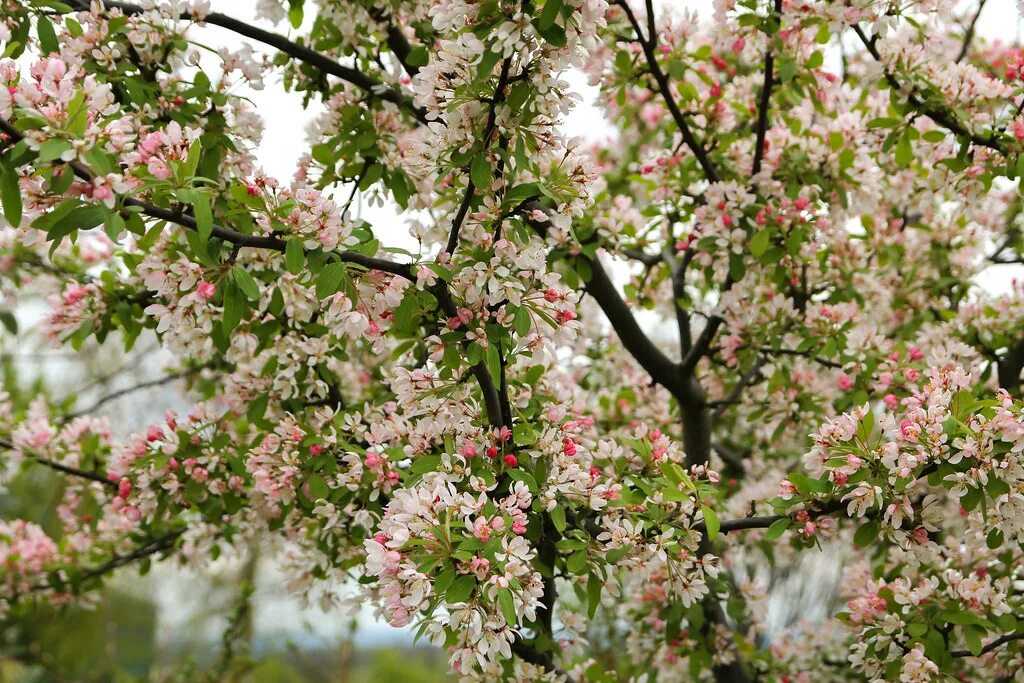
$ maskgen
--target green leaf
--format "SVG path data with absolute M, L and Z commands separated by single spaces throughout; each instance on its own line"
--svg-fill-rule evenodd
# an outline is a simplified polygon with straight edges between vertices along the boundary
M 485 365 L 495 385 L 500 385 L 502 371 L 501 366 L 501 362 L 498 349 L 496 344 L 490 343 L 485 350 L 484 357 Z
M 112 240 L 116 240 L 124 231 L 126 227 L 124 219 L 117 213 L 112 212 L 107 214 L 104 220 L 104 231 Z
M 967 646 L 972 655 L 979 656 L 983 649 L 981 637 L 985 632 L 978 627 L 974 626 L 970 626 L 964 630 L 964 633 Z
M 259 299 L 260 293 L 259 285 L 252 275 L 240 265 L 236 264 L 232 269 L 232 278 L 239 288 L 249 299 L 254 301 Z
M 973 511 L 981 500 L 982 496 L 982 490 L 977 488 L 969 488 L 960 498 L 960 503 L 963 508 L 968 511 Z
M 14 169 L 4 166 L 0 178 L 0 201 L 3 207 L 4 215 L 8 223 L 14 227 L 20 226 L 23 208 L 17 174 Z
M 262 419 L 264 415 L 269 402 L 269 395 L 263 394 L 248 403 L 246 413 L 247 418 L 251 422 L 256 422 Z
M 901 123 L 901 119 L 879 117 L 881 118 L 875 118 L 868 122 L 867 127 L 871 129 L 878 128 L 891 128 L 895 127 Z
M 816 37 L 816 42 L 819 44 L 825 44 L 829 42 L 831 38 L 831 30 L 828 22 L 825 21 L 820 24 Z
M 533 445 L 537 440 L 537 436 L 532 426 L 527 423 L 520 422 L 513 427 L 513 437 L 516 444 L 521 445 Z
M 765 534 L 765 539 L 768 541 L 775 541 L 791 526 L 791 520 L 787 517 L 775 521 L 769 526 Z
M 588 609 L 588 615 L 589 619 L 593 620 L 600 602 L 604 584 L 595 573 L 591 572 L 588 579 L 587 587 Z
M 513 322 L 516 334 L 521 337 L 528 335 L 532 328 L 532 321 L 527 306 L 520 306 L 516 312 Z
M 879 522 L 875 520 L 871 520 L 859 527 L 854 536 L 855 545 L 859 548 L 864 548 L 873 543 L 880 532 L 880 526 Z
M 729 257 L 729 273 L 733 280 L 738 282 L 742 280 L 745 274 L 745 266 L 743 256 L 734 252 L 730 252 Z
M 8 311 L 0 311 L 0 322 L 7 331 L 16 336 L 18 332 L 18 325 L 17 320 L 12 312 Z
M 245 304 L 241 290 L 231 281 L 227 281 L 223 292 L 224 308 L 222 326 L 225 336 L 229 335 L 239 323 L 242 317 Z
M 766 229 L 755 233 L 750 242 L 750 248 L 752 256 L 757 259 L 760 259 L 768 249 L 770 242 L 770 231 Z
M 912 637 L 923 637 L 928 631 L 928 624 L 919 622 L 908 624 L 907 631 Z
M 298 274 L 302 271 L 305 264 L 305 252 L 299 239 L 295 238 L 288 241 L 286 245 L 285 256 L 285 264 L 288 271 L 293 274 Z
M 208 198 L 202 193 L 196 192 L 193 202 L 194 213 L 197 226 L 197 231 L 204 242 L 208 240 L 212 232 L 213 226 L 213 220 L 212 213 Z
M 588 564 L 588 556 L 585 549 L 581 549 L 572 554 L 569 558 L 566 564 L 567 568 L 571 574 L 578 575 L 584 573 Z
M 464 575 L 457 578 L 452 585 L 445 593 L 446 602 L 450 604 L 453 603 L 466 602 L 472 594 L 477 585 L 477 581 L 473 575 Z
M 484 189 L 488 187 L 490 183 L 492 170 L 490 164 L 485 155 L 480 154 L 473 158 L 471 166 L 470 177 L 474 185 L 478 188 Z
M 330 489 L 322 477 L 317 474 L 313 474 L 307 481 L 309 489 L 309 496 L 310 500 L 315 501 L 319 499 L 327 499 L 330 494 Z
M 508 588 L 499 588 L 497 596 L 500 607 L 504 618 L 509 627 L 514 627 L 518 624 L 518 619 L 515 608 L 513 595 Z
M 406 63 L 411 66 L 416 67 L 422 67 L 427 65 L 429 61 L 429 53 L 425 46 L 417 45 L 410 50 L 406 57 Z
M 54 52 L 59 52 L 59 47 L 58 40 L 53 25 L 45 15 L 39 15 L 37 21 L 37 33 L 39 40 L 40 50 L 44 56 Z
M 905 168 L 909 166 L 913 160 L 913 150 L 911 141 L 909 135 L 905 134 L 900 137 L 896 147 L 895 156 L 895 161 L 900 167 Z
M 335 261 L 326 265 L 321 271 L 318 277 L 316 285 L 316 295 L 318 300 L 322 300 L 334 294 L 338 291 L 346 271 L 345 266 L 342 262 Z
M 701 508 L 707 532 L 707 537 L 709 541 L 715 540 L 719 534 L 720 522 L 716 513 L 709 506 L 701 506 Z
M 435 581 L 434 590 L 435 594 L 445 594 L 454 581 L 456 576 L 455 568 L 451 567 L 439 574 Z
M 556 530 L 560 533 L 564 532 L 567 526 L 565 510 L 560 505 L 556 505 L 549 513 Z
M 553 26 L 563 6 L 562 0 L 547 0 L 538 18 L 538 27 L 543 30 L 546 30 Z
M 98 205 L 82 205 L 76 207 L 55 221 L 48 229 L 48 238 L 55 242 L 79 230 L 87 230 L 102 224 L 107 213 L 105 207 Z
M 300 29 L 304 16 L 302 0 L 291 0 L 288 12 L 288 20 L 294 29 Z
M 38 156 L 38 161 L 42 163 L 49 162 L 60 158 L 62 154 L 72 148 L 71 143 L 67 140 L 56 138 L 52 138 L 43 142 L 40 146 Z
M 195 176 L 200 159 L 202 148 L 201 138 L 196 138 L 190 145 L 183 169 L 186 178 L 191 178 Z

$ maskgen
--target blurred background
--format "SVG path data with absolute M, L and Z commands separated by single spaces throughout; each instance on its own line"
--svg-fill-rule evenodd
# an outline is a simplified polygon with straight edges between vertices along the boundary
M 43 608 L 0 629 L 0 683 L 84 681 L 176 681 L 211 680 L 288 683 L 397 681 L 420 683 L 449 680 L 445 653 L 428 645 L 414 643 L 409 629 L 392 629 L 364 605 L 345 605 L 327 611 L 301 604 L 286 594 L 274 562 L 275 548 L 252 548 L 246 557 L 214 560 L 200 572 L 158 565 L 127 568 L 118 571 L 94 604 L 57 611 Z M 80 410 L 104 401 L 94 413 L 109 416 L 114 434 L 122 437 L 160 418 L 168 408 L 186 412 L 190 407 L 174 383 L 161 382 L 167 361 L 154 337 L 143 337 L 127 355 L 118 344 L 55 349 L 32 330 L 46 310 L 45 302 L 21 299 L 15 312 L 19 334 L 0 333 L 0 371 L 4 387 L 21 406 L 43 393 L 58 403 L 68 399 Z M 266 173 L 288 182 L 301 152 L 308 149 L 304 126 L 320 112 L 316 102 L 303 110 L 301 97 L 283 96 L 279 82 L 268 77 L 266 90 L 249 92 L 267 127 L 258 155 Z M 772 586 L 771 622 L 783 628 L 801 616 L 825 616 L 834 601 L 838 564 L 820 554 L 806 554 L 801 567 L 750 570 Z M 23 518 L 38 523 L 51 534 L 58 533 L 55 506 L 60 494 L 60 479 L 45 468 L 29 468 L 0 493 L 0 519 Z M 615 136 L 593 103 L 596 93 L 579 73 L 569 75 L 573 88 L 585 98 L 564 124 L 566 135 L 583 135 L 595 143 Z M 977 28 L 981 39 L 1009 42 L 1019 39 L 1020 19 L 1013 0 L 989 0 Z M 383 244 L 415 247 L 393 206 L 358 208 L 375 227 Z M 254 3 L 249 0 L 212 0 L 212 9 L 283 32 L 289 27 L 254 21 Z M 241 41 L 222 28 L 203 28 L 203 42 L 237 49 Z M 659 5 L 698 9 L 704 17 L 712 10 L 707 0 L 676 0 Z M 986 287 L 1004 289 L 1008 274 L 995 274 Z M 106 401 L 109 396 L 151 381 L 153 386 Z

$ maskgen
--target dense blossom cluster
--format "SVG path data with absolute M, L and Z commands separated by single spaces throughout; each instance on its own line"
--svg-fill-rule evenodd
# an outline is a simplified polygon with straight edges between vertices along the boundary
M 985 290 L 997 267 L 1024 262 L 1019 178 L 1024 174 L 1024 59 L 1019 45 L 991 45 L 974 36 L 974 9 L 937 2 L 718 0 L 703 15 L 624 0 L 341 2 L 260 1 L 261 30 L 223 15 L 210 2 L 0 2 L 0 299 L 9 332 L 16 305 L 46 302 L 39 330 L 47 342 L 74 348 L 154 339 L 177 360 L 167 379 L 183 379 L 192 407 L 120 437 L 92 411 L 11 390 L 0 397 L 0 482 L 46 468 L 66 478 L 52 527 L 16 520 L 0 522 L 0 619 L 15 618 L 37 600 L 60 605 L 90 594 L 114 568 L 151 556 L 197 562 L 270 538 L 289 591 L 327 608 L 347 590 L 376 606 L 382 618 L 446 649 L 452 669 L 466 680 L 1003 681 L 1024 676 L 1020 541 L 1024 540 L 1024 321 L 1020 281 L 1002 295 Z M 283 84 L 316 113 L 294 175 L 270 176 L 255 159 L 264 125 L 246 94 Z M 566 138 L 562 127 L 579 98 L 571 83 L 583 71 L 615 136 L 606 141 Z M 388 246 L 390 234 L 360 214 L 365 204 L 401 208 L 415 251 Z M 207 25 L 236 31 L 248 44 L 210 49 Z M 778 590 L 812 601 L 808 585 L 825 586 L 809 610 L 779 608 Z

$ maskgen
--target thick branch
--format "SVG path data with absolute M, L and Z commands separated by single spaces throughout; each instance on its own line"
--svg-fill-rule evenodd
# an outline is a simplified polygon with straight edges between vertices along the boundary
M 116 569 L 168 549 L 172 548 L 177 539 L 183 534 L 185 530 L 179 530 L 164 535 L 148 542 L 136 550 L 124 555 L 117 556 L 102 565 L 89 570 L 85 574 L 87 578 L 94 578 L 108 573 Z
M 672 360 L 659 349 L 642 330 L 625 302 L 620 296 L 605 270 L 598 260 L 587 259 L 593 273 L 587 285 L 587 291 L 596 301 L 605 314 L 623 345 L 648 373 L 655 382 L 664 386 L 674 395 L 679 395 L 683 389 L 678 379 L 676 367 Z
M 1020 380 L 1021 370 L 1024 369 L 1024 338 L 1008 349 L 1006 353 L 999 359 L 997 364 L 998 370 L 998 378 L 999 386 L 1008 391 L 1016 391 L 1020 384 Z

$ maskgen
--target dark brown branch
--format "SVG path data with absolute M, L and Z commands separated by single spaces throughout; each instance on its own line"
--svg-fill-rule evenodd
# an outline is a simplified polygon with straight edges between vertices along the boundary
M 61 422 L 65 423 L 77 418 L 94 412 L 104 405 L 134 392 L 166 384 L 195 374 L 200 371 L 203 367 L 196 367 L 167 375 L 163 377 L 143 382 L 117 390 L 100 398 L 88 407 L 68 413 L 61 418 Z
M 805 358 L 826 367 L 837 369 L 841 369 L 844 364 L 812 355 L 808 352 L 804 352 L 794 349 L 777 349 L 769 347 L 760 347 L 759 352 L 770 355 L 784 355 L 795 356 Z
M 639 262 L 649 267 L 660 263 L 663 259 L 663 254 L 650 254 L 638 249 L 624 249 L 622 252 L 626 257 Z
M 52 470 L 102 484 L 107 487 L 116 489 L 117 484 L 101 474 L 84 470 L 59 463 L 32 451 L 21 447 L 6 439 L 0 439 L 0 448 L 19 451 L 35 462 Z
M 505 98 L 505 89 L 508 83 L 509 74 L 512 59 L 508 58 L 503 61 L 495 91 L 489 105 L 489 109 L 483 137 L 483 150 L 487 149 L 496 124 L 497 107 Z M 475 196 L 475 188 L 472 178 L 469 176 L 463 199 L 453 220 L 445 250 L 449 255 L 453 255 L 458 244 L 460 231 L 471 204 Z
M 578 258 L 585 259 L 591 270 L 591 278 L 587 283 L 586 290 L 595 300 L 606 316 L 623 345 L 651 377 L 654 382 L 660 384 L 677 396 L 683 391 L 683 385 L 679 381 L 676 364 L 655 345 L 640 327 L 626 303 L 619 294 L 599 260 L 582 255 Z M 527 217 L 534 210 L 547 211 L 536 199 L 524 202 L 518 210 L 525 218 L 527 223 L 541 236 L 546 235 L 548 224 L 531 220 Z
M 503 426 L 502 411 L 498 390 L 486 366 L 482 361 L 472 367 L 472 372 L 481 389 L 489 424 L 493 427 Z M 447 286 L 438 286 L 431 290 L 437 298 L 443 312 L 450 318 L 456 317 L 458 312 Z M 468 344 L 469 340 L 464 340 L 464 345 Z
M 1005 146 L 995 133 L 984 137 L 969 130 L 955 116 L 952 112 L 932 106 L 924 102 L 917 94 L 916 88 L 910 85 L 910 91 L 907 97 L 907 102 L 913 109 L 927 116 L 936 123 L 961 137 L 969 140 L 975 144 L 1005 153 Z M 868 38 L 860 26 L 855 24 L 852 28 L 873 58 L 881 64 L 882 59 L 877 47 L 875 38 Z M 900 92 L 904 89 L 898 79 L 891 73 L 887 67 L 883 66 L 883 72 L 888 83 L 896 92 Z
M 645 40 L 639 23 L 628 3 L 628 0 L 616 0 L 616 4 L 622 7 L 635 32 L 637 40 L 643 51 L 652 75 L 671 115 L 676 123 L 688 148 L 692 151 L 709 182 L 718 182 L 720 178 L 705 149 L 693 134 L 683 114 L 679 108 L 672 93 L 671 83 L 659 64 L 651 41 Z
M 719 407 L 715 411 L 711 416 L 711 421 L 713 425 L 718 422 L 729 406 L 738 401 L 743 391 L 757 379 L 766 360 L 764 356 L 759 356 L 749 371 L 743 374 Z
M 718 315 L 711 315 L 700 335 L 681 362 L 679 372 L 684 378 L 692 375 L 700 359 L 706 355 L 721 325 L 725 322 L 724 318 Z M 720 293 L 730 290 L 734 282 L 730 273 L 726 278 Z
M 1024 632 L 1018 632 L 1007 634 L 1000 637 L 986 645 L 976 655 L 966 650 L 953 650 L 950 654 L 955 657 L 961 658 L 968 657 L 982 656 L 991 652 L 1008 643 L 1024 639 Z
M 134 551 L 121 555 L 116 556 L 107 562 L 91 569 L 86 570 L 83 575 L 83 579 L 90 579 L 99 577 L 109 573 L 119 568 L 172 548 L 179 537 L 184 533 L 184 529 L 171 532 L 151 540 Z
M 215 237 L 239 246 L 284 252 L 287 242 L 275 236 L 264 236 L 250 235 L 214 224 L 211 234 Z M 125 206 L 141 208 L 143 214 L 152 218 L 169 222 L 194 231 L 198 231 L 198 225 L 193 217 L 183 212 L 164 208 L 130 197 L 123 197 L 122 202 Z M 341 261 L 360 265 L 369 269 L 391 273 L 410 280 L 414 279 L 411 265 L 398 263 L 389 260 L 366 256 L 355 252 L 333 252 Z M 19 140 L 24 138 L 23 134 L 5 119 L 0 118 L 0 131 Z M 91 182 L 94 175 L 88 168 L 77 162 L 71 162 L 71 166 L 76 176 Z
M 202 21 L 207 24 L 215 25 L 270 46 L 291 57 L 299 60 L 325 73 L 339 78 L 365 91 L 373 97 L 388 101 L 399 105 L 411 112 L 420 123 L 426 123 L 426 112 L 413 104 L 411 99 L 387 85 L 351 67 L 346 66 L 314 50 L 294 42 L 279 34 L 264 30 L 229 16 L 216 12 L 211 12 Z M 128 15 L 141 13 L 146 10 L 139 5 L 113 0 L 105 0 L 104 5 L 108 8 L 116 8 Z M 182 21 L 194 21 L 191 14 L 184 12 L 179 16 Z M 88 11 L 89 3 L 79 0 L 78 7 L 84 11 Z
M 962 44 L 954 63 L 959 63 L 965 58 L 969 51 L 972 43 L 976 28 L 977 23 L 982 12 L 986 4 L 987 0 L 979 0 L 978 6 L 969 23 L 965 32 Z
M 370 6 L 369 11 L 371 17 L 380 22 L 386 24 L 386 40 L 389 48 L 401 64 L 410 77 L 415 77 L 419 71 L 419 67 L 409 64 L 409 58 L 412 48 L 401 29 L 394 21 L 390 14 L 376 6 Z
M 587 286 L 587 291 L 598 303 L 623 345 L 648 373 L 655 382 L 665 386 L 674 396 L 682 392 L 682 386 L 678 379 L 675 363 L 659 349 L 642 330 L 625 302 L 620 296 L 605 270 L 597 259 L 588 259 L 592 274 Z
M 771 34 L 767 34 L 768 45 L 765 60 L 764 75 L 758 110 L 758 118 L 754 156 L 751 173 L 755 176 L 760 173 L 765 149 L 765 142 L 767 130 L 769 126 L 769 111 L 774 75 L 774 54 L 773 43 L 776 37 Z M 775 0 L 773 13 L 781 27 L 782 0 Z
M 1014 393 L 1019 388 L 1021 371 L 1024 367 L 1024 339 L 1022 339 L 1008 349 L 1004 355 L 999 358 L 997 363 L 998 371 L 998 381 L 1000 387 Z

